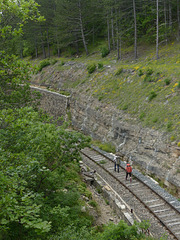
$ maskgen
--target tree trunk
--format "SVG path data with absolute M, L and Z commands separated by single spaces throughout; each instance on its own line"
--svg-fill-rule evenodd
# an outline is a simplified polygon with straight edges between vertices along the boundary
M 79 10 L 79 14 L 80 26 L 81 32 L 83 43 L 86 53 L 87 56 L 89 54 L 86 43 L 85 38 L 85 36 L 83 26 L 82 16 L 81 9 L 81 0 L 79 0 L 78 4 Z
M 41 32 L 41 42 L 43 54 L 44 60 L 46 57 L 46 53 L 44 44 L 42 30 Z
M 164 19 L 165 31 L 164 38 L 165 36 L 166 45 L 167 43 L 167 11 L 166 4 L 166 0 L 164 0 Z
M 116 8 L 115 12 L 116 16 L 116 30 L 117 44 L 117 60 L 121 59 L 120 58 L 119 45 L 119 29 L 118 14 L 119 13 Z M 117 3 L 116 0 L 115 3 Z
M 47 38 L 48 52 L 48 56 L 50 59 L 50 48 L 49 37 L 49 33 L 47 28 Z
M 169 2 L 169 25 L 172 31 L 172 11 L 171 0 Z
M 156 59 L 159 59 L 159 4 L 158 0 L 156 0 L 156 9 L 157 13 L 156 20 Z
M 114 26 L 113 13 L 113 9 L 111 9 L 111 27 L 112 35 L 112 39 L 113 51 L 115 49 L 115 45 L 114 34 Z
M 75 35 L 75 40 L 76 38 L 75 44 L 77 55 L 79 55 L 79 51 L 78 38 L 76 32 Z
M 110 53 L 111 50 L 110 37 L 110 27 L 108 13 L 107 16 L 107 23 L 108 37 L 108 47 Z
M 38 57 L 38 49 L 37 42 L 37 38 L 35 36 L 35 53 L 37 59 Z
M 179 42 L 180 36 L 180 20 L 179 7 L 179 0 L 177 0 L 177 16 L 178 24 L 178 28 L 177 39 Z
M 135 0 L 133 0 L 133 5 L 134 19 L 134 54 L 136 60 L 137 58 L 137 30 L 136 15 L 136 9 Z

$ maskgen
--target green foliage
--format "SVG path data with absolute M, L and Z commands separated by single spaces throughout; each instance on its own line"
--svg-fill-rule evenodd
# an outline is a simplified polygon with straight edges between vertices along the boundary
M 145 113 L 143 112 L 139 115 L 139 119 L 142 120 L 143 120 L 144 116 L 145 118 Z
M 167 130 L 170 131 L 172 130 L 172 127 L 173 125 L 171 121 L 168 121 L 167 126 Z
M 43 67 L 44 69 L 45 67 L 50 65 L 51 64 L 50 60 L 44 59 L 46 60 L 42 60 L 39 64 L 38 69 L 39 72 L 42 71 Z
M 180 82 L 179 80 L 177 87 L 179 90 L 180 88 Z
M 93 64 L 89 64 L 87 67 L 87 70 L 89 74 L 93 73 L 96 69 L 96 64 L 95 63 L 91 63 Z
M 103 67 L 103 63 L 98 63 L 98 69 L 102 69 Z
M 144 80 L 144 82 L 153 82 L 154 80 L 154 78 L 153 77 L 149 75 L 145 75 Z
M 150 102 L 153 98 L 154 99 L 157 95 L 158 94 L 154 91 L 151 91 L 148 98 Z
M 89 200 L 89 205 L 90 205 L 95 208 L 97 208 L 97 206 L 98 206 L 96 201 L 92 200 L 90 202 Z
M 103 143 L 99 145 L 99 148 L 103 150 L 104 151 L 112 153 L 115 153 L 116 151 L 115 146 L 111 143 Z
M 61 64 L 62 67 L 65 63 L 62 59 Z
M 142 76 L 144 74 L 142 70 L 143 69 L 139 69 L 138 74 L 138 76 Z
M 56 59 L 52 59 L 51 62 L 52 66 L 53 65 L 59 61 Z
M 171 81 L 169 80 L 171 79 L 166 78 L 164 81 L 166 85 L 169 85 Z
M 120 75 L 123 71 L 123 68 L 122 67 L 120 68 L 115 72 L 115 76 L 116 76 Z
M 106 57 L 109 53 L 109 51 L 107 47 L 102 47 L 101 50 L 101 54 L 102 58 Z
M 18 60 L 18 58 L 13 55 L 11 56 L 8 55 L 4 52 L 0 52 L 0 79 L 1 77 L 0 86 L 0 109 L 7 108 L 15 108 L 27 106 L 31 105 L 35 107 L 36 107 L 38 103 L 33 100 L 40 98 L 40 93 L 36 92 L 31 92 L 29 84 L 30 74 L 33 73 L 33 69 L 31 65 L 29 63 L 22 61 Z
M 122 108 L 122 110 L 127 110 L 128 108 L 128 104 L 125 104 Z
M 146 75 L 149 76 L 153 74 L 153 70 L 150 68 L 148 68 L 146 72 Z
M 80 195 L 76 187 L 79 178 L 77 172 L 76 162 L 80 159 L 79 149 L 84 148 L 88 143 L 89 139 L 80 134 L 73 131 L 67 131 L 64 126 L 58 127 L 51 123 L 47 116 L 38 114 L 31 108 L 23 108 L 15 110 L 2 110 L 0 113 L 0 143 L 1 147 L 0 174 L 0 196 L 0 206 L 1 210 L 0 219 L 1 224 L 0 233 L 8 228 L 6 232 L 7 240 L 10 235 L 15 239 L 23 239 L 23 237 L 17 236 L 15 229 L 24 234 L 26 231 L 27 240 L 33 234 L 41 235 L 53 229 L 58 229 L 60 219 L 58 214 L 60 214 L 62 219 L 62 224 L 65 220 L 67 226 L 73 222 L 75 225 L 74 219 L 80 218 L 76 224 L 82 226 L 85 224 L 90 225 L 91 220 L 87 218 L 83 220 L 84 216 L 81 213 L 81 209 L 79 205 L 79 199 Z M 65 192 L 61 189 L 67 188 Z
M 145 235 L 144 235 L 143 231 L 145 230 L 151 225 L 147 222 L 148 223 L 144 222 L 140 223 L 135 222 L 135 224 L 131 226 L 128 225 L 128 224 L 121 220 L 117 225 L 111 224 L 111 223 L 107 225 L 103 232 L 104 233 L 101 233 L 97 234 L 98 240 L 116 240 L 120 239 L 125 240 L 132 240 L 136 239 L 137 240 L 146 239 Z M 140 230 L 139 229 L 144 230 L 142 231 L 138 231 Z

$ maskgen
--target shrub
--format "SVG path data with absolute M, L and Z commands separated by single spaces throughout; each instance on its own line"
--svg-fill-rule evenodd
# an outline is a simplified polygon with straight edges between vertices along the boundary
M 90 205 L 95 208 L 97 208 L 98 205 L 97 204 L 94 200 L 90 200 L 92 201 L 89 201 L 89 205 Z
M 98 63 L 98 69 L 102 69 L 103 67 L 103 63 Z
M 138 75 L 138 76 L 142 76 L 144 74 L 142 70 L 140 69 L 139 68 Z
M 128 104 L 125 104 L 122 109 L 123 110 L 127 110 L 128 108 Z
M 175 136 L 171 136 L 170 140 L 173 141 L 175 140 Z
M 147 75 L 144 77 L 144 82 L 154 82 L 155 80 L 155 78 L 153 76 Z
M 58 61 L 57 59 L 53 59 L 51 62 L 52 66 L 53 65 Z
M 147 77 L 148 76 L 152 75 L 153 71 L 151 68 L 148 68 L 146 72 Z
M 180 89 L 180 82 L 179 80 L 177 87 L 178 88 Z
M 149 97 L 149 101 L 150 101 L 157 96 L 157 93 L 155 91 L 151 91 Z
M 180 147 L 180 142 L 178 142 L 177 146 Z
M 95 63 L 88 65 L 87 68 L 89 74 L 93 73 L 96 69 L 96 67 Z
M 39 65 L 38 68 L 39 73 L 43 68 L 49 65 L 50 65 L 50 61 L 48 60 L 42 60 Z
M 65 63 L 62 59 L 61 64 L 62 67 Z
M 167 125 L 167 130 L 170 131 L 172 130 L 172 124 L 173 126 L 172 122 L 168 122 Z
M 123 71 L 123 68 L 120 68 L 116 71 L 115 76 L 116 76 L 120 75 Z
M 142 112 L 139 117 L 141 121 L 145 116 L 145 113 L 143 112 Z
M 166 85 L 169 85 L 170 83 L 170 81 L 167 77 L 164 81 Z
M 102 58 L 106 57 L 109 53 L 109 51 L 107 47 L 102 47 L 101 50 L 101 54 Z
M 107 152 L 114 153 L 116 152 L 115 146 L 111 143 L 102 143 L 104 144 L 100 144 L 99 147 L 100 149 Z

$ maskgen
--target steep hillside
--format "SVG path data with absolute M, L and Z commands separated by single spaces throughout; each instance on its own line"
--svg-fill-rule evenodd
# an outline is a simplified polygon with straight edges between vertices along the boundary
M 87 57 L 61 58 L 54 60 L 44 60 L 37 62 L 37 66 L 42 65 L 44 61 L 49 62 L 50 65 L 38 72 L 32 81 L 39 85 L 47 87 L 57 91 L 65 91 L 70 93 L 75 92 L 83 93 L 87 95 L 92 96 L 101 102 L 113 104 L 116 108 L 131 116 L 126 120 L 140 123 L 146 127 L 166 132 L 169 137 L 169 141 L 175 145 L 180 146 L 180 62 L 180 44 L 172 44 L 161 49 L 160 54 L 160 59 L 156 61 L 154 50 L 146 48 L 140 49 L 140 56 L 138 60 L 132 62 L 131 49 L 126 49 L 122 54 L 123 59 L 117 62 L 115 52 L 110 54 L 106 58 L 102 58 L 100 52 L 96 52 Z

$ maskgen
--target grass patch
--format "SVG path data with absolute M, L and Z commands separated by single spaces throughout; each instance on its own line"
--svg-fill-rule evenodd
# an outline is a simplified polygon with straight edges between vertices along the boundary
M 93 140 L 95 141 L 92 141 L 92 144 L 96 146 L 102 150 L 110 153 L 115 153 L 116 152 L 116 148 L 115 148 L 114 144 L 110 143 L 103 143 L 97 140 Z

